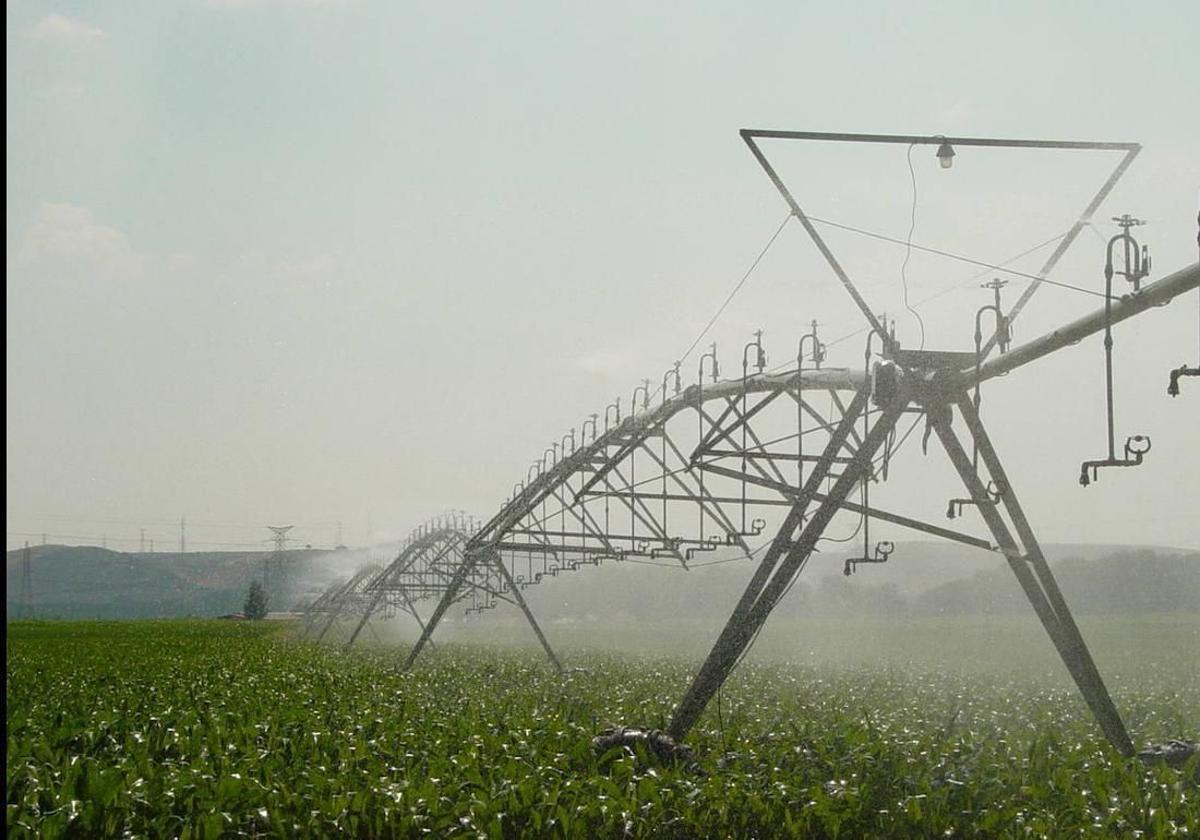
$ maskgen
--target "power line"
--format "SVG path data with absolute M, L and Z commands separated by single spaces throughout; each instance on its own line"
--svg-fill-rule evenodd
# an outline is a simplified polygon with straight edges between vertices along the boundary
M 109 542 L 117 543 L 136 544 L 144 548 L 145 541 L 143 537 L 112 537 L 105 535 L 50 534 L 39 532 L 20 532 L 6 531 L 6 537 L 39 537 L 60 540 L 69 540 L 102 545 Z M 263 543 L 226 542 L 220 541 L 199 541 L 193 540 L 189 543 L 194 546 L 234 547 L 243 548 L 261 548 Z
M 151 516 L 126 518 L 95 517 L 70 514 L 32 513 L 15 517 L 27 521 L 36 521 L 83 522 L 97 524 L 130 525 L 160 527 L 173 527 L 178 525 L 179 519 L 168 519 Z M 225 527 L 261 531 L 261 523 L 255 523 L 237 520 L 220 520 L 192 519 L 189 524 L 194 527 Z M 297 527 L 306 529 L 311 528 L 315 529 L 335 526 L 338 523 L 331 521 L 315 521 L 309 522 L 297 523 Z

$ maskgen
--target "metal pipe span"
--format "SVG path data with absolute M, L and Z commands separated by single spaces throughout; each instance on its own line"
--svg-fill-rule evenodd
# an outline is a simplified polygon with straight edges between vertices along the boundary
M 502 534 L 568 477 L 585 466 L 594 465 L 598 453 L 606 453 L 609 446 L 627 445 L 631 439 L 645 436 L 649 431 L 679 412 L 711 400 L 731 399 L 746 393 L 762 393 L 798 388 L 802 390 L 840 390 L 857 392 L 866 386 L 868 378 L 863 371 L 844 368 L 825 368 L 772 374 L 764 373 L 702 385 L 693 385 L 668 398 L 659 405 L 629 416 L 593 441 L 587 443 L 532 480 L 472 537 L 466 550 L 469 555 L 475 553 Z
M 1076 343 L 1093 334 L 1103 331 L 1105 326 L 1105 310 L 1101 308 L 1066 325 L 1011 350 L 1006 354 L 995 357 L 981 366 L 978 379 L 982 381 L 1002 375 L 1064 347 Z M 1125 296 L 1111 305 L 1111 322 L 1115 324 L 1150 308 L 1165 305 L 1177 296 L 1200 287 L 1200 263 L 1194 263 L 1144 287 L 1140 291 Z M 972 371 L 969 382 L 975 378 Z

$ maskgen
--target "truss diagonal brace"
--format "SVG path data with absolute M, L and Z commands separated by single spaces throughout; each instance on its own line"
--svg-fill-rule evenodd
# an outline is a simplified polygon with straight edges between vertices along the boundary
M 866 514 L 873 518 L 988 551 L 993 551 L 995 547 L 990 541 L 888 511 L 861 505 L 845 500 L 838 505 L 843 509 L 853 513 Z M 774 490 L 787 498 L 795 499 L 801 494 L 790 485 L 749 476 L 734 470 L 709 464 L 707 471 L 735 479 L 744 479 L 750 483 Z M 808 496 L 813 501 L 822 502 L 829 498 L 824 494 L 809 491 Z M 761 503 L 758 499 L 750 503 Z
M 367 625 L 370 618 L 378 607 L 380 602 L 387 595 L 387 590 L 380 589 L 375 591 L 372 598 L 343 647 L 348 650 L 354 643 L 361 632 Z M 405 608 L 414 618 L 423 632 L 426 626 L 415 606 L 407 593 L 401 592 Z M 432 638 L 428 643 L 433 646 Z
M 354 575 L 342 586 L 330 600 L 329 616 L 316 638 L 317 643 L 321 642 L 327 633 L 340 616 L 342 608 L 342 601 L 360 582 L 358 575 Z
M 561 663 L 550 646 L 545 636 L 498 553 L 493 546 L 468 547 L 458 568 L 446 587 L 442 597 L 406 660 L 402 669 L 406 670 L 411 667 L 449 608 L 453 604 L 474 568 L 480 562 L 493 564 L 513 594 L 515 601 L 524 614 L 551 662 L 557 671 L 562 672 Z
M 464 554 L 459 566 L 445 590 L 443 595 L 417 641 L 410 652 L 403 666 L 403 670 L 410 668 L 425 645 L 430 639 L 434 630 L 455 599 L 476 564 L 476 554 L 468 549 Z
M 359 619 L 344 645 L 344 649 L 349 649 L 354 643 L 361 632 L 367 625 L 371 616 L 377 608 L 380 601 L 384 594 L 381 590 L 374 593 L 368 605 Z
M 674 713 L 669 730 L 672 737 L 679 740 L 686 736 L 718 689 L 722 685 L 791 583 L 807 561 L 821 535 L 855 485 L 866 476 L 871 468 L 871 458 L 891 432 L 908 403 L 907 396 L 897 399 L 882 412 L 865 438 L 853 461 L 838 478 L 795 542 L 791 542 L 792 534 L 802 519 L 809 497 L 807 492 L 791 511 L 709 655 Z M 805 489 L 815 489 L 828 475 L 831 457 L 842 445 L 849 428 L 866 407 L 867 393 L 864 388 L 856 397 L 824 452 L 831 456 L 812 471 Z M 781 553 L 783 558 L 772 576 L 772 567 Z
M 555 670 L 561 674 L 564 671 L 560 661 L 549 644 L 544 634 L 520 591 L 520 587 L 516 585 L 498 552 L 493 547 L 485 549 L 491 562 L 495 565 L 504 581 L 512 593 L 518 606 L 524 614 Z

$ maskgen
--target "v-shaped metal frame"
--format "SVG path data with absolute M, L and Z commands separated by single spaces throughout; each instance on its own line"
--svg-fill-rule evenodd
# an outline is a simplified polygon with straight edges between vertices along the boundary
M 945 143 L 955 146 L 1026 149 L 1105 151 L 1119 151 L 1124 153 L 1115 167 L 1037 273 L 1038 278 L 1047 277 L 1070 247 L 1141 150 L 1141 144 L 1118 142 L 1066 141 L 964 137 L 861 134 L 744 129 L 740 134 L 761 166 L 872 328 L 886 344 L 890 339 L 879 320 L 867 303 L 799 203 L 770 162 L 757 140 L 768 139 L 902 145 L 939 145 Z M 1008 318 L 1010 325 L 1042 284 L 1039 279 L 1028 285 L 1011 308 Z M 983 347 L 982 355 L 986 358 L 997 341 L 993 336 Z

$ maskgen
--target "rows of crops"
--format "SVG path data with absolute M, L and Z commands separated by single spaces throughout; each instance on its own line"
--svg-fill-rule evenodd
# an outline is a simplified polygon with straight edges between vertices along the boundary
M 533 654 L 443 646 L 411 673 L 399 673 L 395 650 L 368 650 L 351 656 L 290 641 L 274 627 L 213 622 L 13 623 L 8 634 L 7 830 L 11 836 L 265 836 L 876 837 L 1183 836 L 1200 832 L 1200 790 L 1195 763 L 1181 771 L 1124 760 L 1107 749 L 1072 690 L 1064 682 L 918 667 L 853 667 L 744 664 L 690 739 L 700 759 L 700 773 L 620 752 L 594 757 L 589 740 L 606 722 L 662 725 L 693 671 L 693 663 L 576 653 L 569 664 L 584 669 L 559 678 Z M 1179 736 L 1200 724 L 1200 696 L 1193 667 L 1157 680 L 1115 680 L 1117 698 L 1141 740 Z

